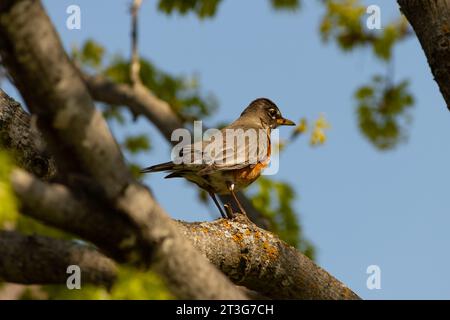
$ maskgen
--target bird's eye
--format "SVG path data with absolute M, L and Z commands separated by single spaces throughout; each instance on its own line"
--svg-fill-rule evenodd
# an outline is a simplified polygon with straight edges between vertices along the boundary
M 268 110 L 268 114 L 271 119 L 275 120 L 277 118 L 278 114 L 277 110 L 275 108 L 271 108 Z

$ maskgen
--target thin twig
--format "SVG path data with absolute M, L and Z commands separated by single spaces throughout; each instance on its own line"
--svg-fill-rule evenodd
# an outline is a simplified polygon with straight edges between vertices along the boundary
M 133 0 L 131 7 L 131 15 L 132 19 L 131 30 L 131 55 L 130 74 L 130 78 L 133 85 L 134 86 L 141 84 L 141 80 L 139 75 L 140 71 L 140 65 L 138 47 L 138 12 L 140 7 L 142 3 L 142 0 Z

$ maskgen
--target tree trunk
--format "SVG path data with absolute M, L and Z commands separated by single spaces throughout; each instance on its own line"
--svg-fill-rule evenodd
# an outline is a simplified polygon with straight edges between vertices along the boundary
M 448 108 L 450 111 L 450 0 L 397 0 L 401 10 L 412 26 L 418 38 L 427 58 L 430 67 L 435 80 L 438 84 Z

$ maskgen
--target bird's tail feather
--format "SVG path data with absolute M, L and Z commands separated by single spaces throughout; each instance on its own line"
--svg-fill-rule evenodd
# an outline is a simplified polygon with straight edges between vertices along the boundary
M 173 170 L 175 165 L 173 162 L 165 162 L 167 163 L 163 163 L 159 164 L 144 168 L 141 171 L 141 173 L 148 173 L 166 171 Z

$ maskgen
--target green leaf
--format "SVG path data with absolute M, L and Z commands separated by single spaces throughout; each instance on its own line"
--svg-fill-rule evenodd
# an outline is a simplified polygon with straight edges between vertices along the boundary
M 203 96 L 198 87 L 198 79 L 194 77 L 188 78 L 181 76 L 172 76 L 158 69 L 149 61 L 145 59 L 141 59 L 141 63 L 140 76 L 143 84 L 161 99 L 167 102 L 184 121 L 190 121 L 206 117 L 217 108 L 217 102 L 213 96 Z M 129 62 L 120 57 L 115 57 L 111 64 L 104 71 L 105 75 L 116 82 L 121 83 L 131 83 L 129 72 Z
M 130 163 L 129 165 L 129 169 L 131 172 L 132 176 L 136 179 L 141 179 L 143 175 L 141 172 L 142 166 L 141 166 L 138 164 L 134 163 Z
M 373 49 L 376 55 L 382 59 L 387 61 L 391 58 L 391 54 L 392 48 L 398 38 L 398 33 L 393 25 L 389 25 L 384 28 L 382 35 L 376 38 L 373 42 Z
M 68 300 L 66 299 L 87 300 L 149 300 L 165 300 L 174 298 L 169 292 L 164 284 L 158 275 L 151 271 L 141 271 L 130 267 L 120 266 L 119 268 L 118 277 L 111 290 L 91 285 L 82 285 L 80 290 L 68 290 L 65 285 L 49 285 L 43 286 L 44 292 L 48 295 L 47 299 Z
M 84 44 L 80 50 L 74 49 L 72 53 L 75 59 L 79 60 L 83 64 L 90 67 L 94 68 L 98 68 L 101 66 L 105 51 L 103 47 L 93 40 L 89 38 Z
M 123 114 L 123 109 L 119 106 L 114 105 L 102 104 L 103 110 L 103 115 L 107 121 L 116 120 L 119 124 L 124 125 L 125 123 L 125 118 Z
M 362 86 L 356 91 L 355 96 L 358 100 L 366 99 L 372 97 L 374 93 L 374 89 L 372 87 L 368 86 Z
M 10 182 L 10 177 L 13 167 L 13 162 L 11 157 L 4 151 L 0 151 L 0 229 L 8 226 L 11 227 L 16 223 L 18 216 L 18 204 Z
M 374 76 L 371 84 L 362 86 L 356 91 L 355 96 L 358 102 L 357 111 L 358 122 L 362 134 L 377 148 L 381 150 L 389 150 L 394 148 L 401 142 L 405 141 L 408 135 L 408 130 L 410 115 L 408 111 L 414 105 L 414 98 L 408 91 L 408 81 L 403 81 L 396 85 L 391 83 L 386 79 L 380 76 Z
M 19 215 L 17 219 L 15 229 L 21 233 L 27 235 L 31 235 L 36 234 L 43 235 L 49 237 L 63 239 L 78 239 L 73 235 L 61 230 L 47 225 L 39 221 L 27 216 Z
M 327 41 L 331 38 L 334 38 L 343 50 L 350 50 L 356 46 L 365 44 L 367 40 L 367 36 L 364 31 L 361 21 L 363 16 L 365 13 L 365 7 L 360 4 L 358 0 L 341 0 L 337 1 L 327 0 L 324 3 L 326 8 L 326 12 L 321 22 L 320 29 L 323 41 Z
M 320 32 L 323 40 L 328 41 L 333 38 L 343 51 L 349 51 L 357 47 L 371 46 L 376 57 L 386 61 L 390 60 L 393 47 L 398 41 L 404 39 L 408 34 L 408 27 L 404 17 L 383 26 L 383 30 L 369 30 L 365 27 L 366 15 L 366 5 L 359 0 L 326 0 L 322 2 L 325 4 L 326 11 L 322 19 L 320 26 Z
M 160 0 L 158 4 L 158 9 L 166 14 L 172 14 L 177 13 L 183 15 L 187 14 L 191 12 L 195 13 L 200 19 L 209 18 L 213 17 L 217 12 L 221 0 Z M 300 7 L 300 0 L 269 0 L 273 8 L 279 10 L 294 10 Z
M 122 145 L 126 150 L 133 154 L 136 154 L 144 151 L 148 151 L 150 148 L 150 142 L 148 136 L 144 134 L 139 134 L 141 135 L 128 136 L 125 140 Z
M 273 8 L 281 10 L 297 10 L 300 6 L 300 1 L 298 0 L 271 0 L 271 5 L 272 3 Z
M 183 15 L 189 12 L 193 12 L 200 18 L 205 18 L 214 16 L 216 12 L 218 6 L 221 0 L 160 0 L 158 4 L 158 9 L 163 12 L 167 14 L 171 14 L 175 12 Z

